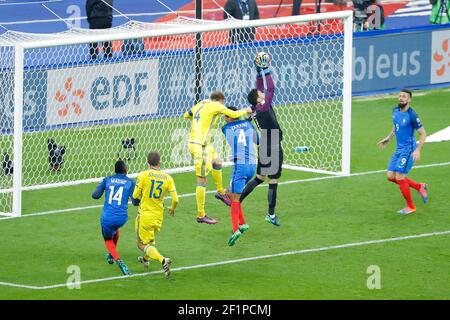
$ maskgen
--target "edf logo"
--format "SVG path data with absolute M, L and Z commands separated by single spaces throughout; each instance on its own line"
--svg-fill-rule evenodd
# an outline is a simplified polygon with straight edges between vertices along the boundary
M 149 78 L 148 72 L 142 72 L 138 73 L 135 73 L 133 78 L 127 75 L 117 75 L 110 79 L 103 76 L 96 78 L 92 84 L 90 91 L 90 98 L 93 108 L 97 110 L 102 110 L 110 107 L 115 108 L 120 108 L 126 106 L 131 102 L 136 106 L 141 104 L 141 98 L 148 89 L 147 82 Z
M 431 62 L 431 70 L 430 79 L 432 84 L 437 83 L 444 83 L 450 81 L 450 30 L 443 30 L 441 31 L 434 31 L 432 34 Z
M 82 108 L 79 103 L 84 99 L 85 91 L 79 88 L 75 89 L 73 87 L 73 81 L 72 76 L 66 79 L 64 86 L 65 92 L 58 90 L 55 95 L 55 99 L 58 103 L 64 106 L 57 111 L 60 117 L 65 117 L 68 115 L 70 107 L 71 107 L 76 115 L 80 115 L 82 112 Z
M 92 121 L 109 121 L 115 119 L 125 119 L 136 116 L 146 116 L 158 113 L 158 96 L 159 62 L 156 58 L 151 60 L 114 63 L 104 65 L 86 66 L 51 70 L 47 71 L 47 90 L 46 95 L 49 102 L 45 104 L 46 116 L 46 125 L 77 124 L 88 124 Z

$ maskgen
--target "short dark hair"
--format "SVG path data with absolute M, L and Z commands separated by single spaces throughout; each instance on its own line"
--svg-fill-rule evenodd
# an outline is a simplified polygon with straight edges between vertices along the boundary
M 228 106 L 227 108 L 233 111 L 237 111 L 238 110 L 237 107 L 232 106 Z
M 149 152 L 147 157 L 147 161 L 150 166 L 156 166 L 160 164 L 160 156 L 159 152 L 155 151 L 150 151 L 152 152 Z
M 247 98 L 248 102 L 253 106 L 257 105 L 258 94 L 258 90 L 257 89 L 253 89 L 248 93 Z
M 400 92 L 404 92 L 409 94 L 410 98 L 412 98 L 412 91 L 406 88 L 402 88 Z
M 216 101 L 225 100 L 225 98 L 224 94 L 220 91 L 214 91 L 210 96 L 210 100 Z
M 127 168 L 126 163 L 122 160 L 118 160 L 115 164 L 115 173 L 118 174 L 126 174 L 127 172 Z

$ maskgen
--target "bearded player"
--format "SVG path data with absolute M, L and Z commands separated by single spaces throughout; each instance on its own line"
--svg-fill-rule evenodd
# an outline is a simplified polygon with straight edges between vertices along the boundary
M 397 212 L 401 214 L 410 214 L 416 212 L 416 207 L 412 199 L 410 188 L 416 189 L 425 204 L 428 199 L 427 193 L 428 185 L 425 183 L 418 183 L 413 181 L 406 177 L 412 167 L 414 162 L 420 160 L 421 152 L 426 139 L 426 132 L 416 112 L 410 106 L 412 99 L 412 92 L 407 89 L 402 89 L 399 94 L 398 99 L 398 106 L 393 109 L 393 127 L 388 136 L 378 142 L 378 146 L 382 149 L 384 149 L 392 137 L 396 135 L 396 149 L 391 158 L 387 171 L 387 180 L 397 184 L 406 202 L 406 207 Z M 419 142 L 416 142 L 415 131 L 419 134 Z

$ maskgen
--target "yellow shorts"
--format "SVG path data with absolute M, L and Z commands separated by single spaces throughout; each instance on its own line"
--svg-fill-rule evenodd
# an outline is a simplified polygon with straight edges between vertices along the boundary
M 155 244 L 156 242 L 155 234 L 160 231 L 161 226 L 163 221 L 158 220 L 151 216 L 143 216 L 138 214 L 135 221 L 135 228 L 137 239 L 140 242 L 145 245 L 150 244 Z
M 196 176 L 206 177 L 212 169 L 212 163 L 214 159 L 218 157 L 216 152 L 211 145 L 204 146 L 197 144 L 189 143 L 188 145 L 189 151 L 194 161 Z

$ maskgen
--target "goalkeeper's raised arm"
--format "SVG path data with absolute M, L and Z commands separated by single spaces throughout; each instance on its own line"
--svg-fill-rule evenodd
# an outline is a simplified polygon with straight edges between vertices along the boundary
M 267 68 L 263 76 L 259 74 L 257 76 L 257 90 L 261 92 L 264 92 L 264 86 L 263 77 L 264 76 L 266 80 L 267 87 L 264 95 L 264 99 L 261 103 L 256 105 L 255 107 L 255 111 L 266 112 L 271 108 L 274 95 L 274 92 L 275 88 L 273 80 L 269 70 Z
M 272 103 L 274 95 L 275 87 L 269 68 L 269 58 L 268 54 L 264 53 L 258 53 L 254 60 L 255 67 L 257 72 L 256 81 L 256 89 L 253 89 L 253 94 L 256 99 L 256 104 L 252 103 L 252 107 L 254 111 L 261 112 L 266 112 L 272 107 Z M 264 81 L 264 76 L 267 87 L 264 91 Z

